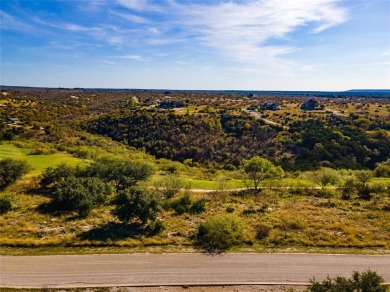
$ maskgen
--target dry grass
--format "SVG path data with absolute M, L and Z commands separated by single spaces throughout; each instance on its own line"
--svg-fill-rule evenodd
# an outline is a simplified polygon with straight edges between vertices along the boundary
M 246 241 L 241 247 L 237 247 L 233 251 L 260 251 L 270 249 L 280 249 L 293 248 L 306 250 L 326 248 L 349 248 L 354 250 L 363 248 L 380 249 L 385 252 L 389 252 L 390 232 L 390 212 L 381 209 L 379 201 L 345 201 L 337 198 L 327 199 L 282 193 L 271 190 L 267 190 L 257 195 L 236 195 L 216 193 L 193 195 L 193 197 L 207 199 L 206 212 L 196 215 L 184 214 L 178 215 L 172 210 L 165 210 L 159 215 L 166 227 L 162 233 L 151 237 L 131 231 L 129 226 L 125 226 L 116 221 L 110 212 L 113 206 L 101 206 L 93 210 L 88 218 L 79 218 L 73 213 L 49 213 L 42 211 L 42 206 L 50 200 L 46 197 L 22 193 L 13 197 L 14 210 L 0 217 L 0 227 L 2 231 L 0 237 L 1 253 L 14 253 L 14 249 L 6 248 L 13 247 L 52 249 L 55 254 L 57 250 L 68 250 L 69 247 L 78 248 L 84 253 L 97 248 L 111 248 L 115 251 L 122 252 L 124 248 L 141 251 L 153 249 L 158 252 L 189 251 L 193 243 L 192 237 L 196 232 L 198 225 L 207 218 L 214 215 L 229 212 L 240 216 L 246 225 Z M 256 227 L 260 222 L 271 228 L 269 236 L 262 240 L 255 240 Z

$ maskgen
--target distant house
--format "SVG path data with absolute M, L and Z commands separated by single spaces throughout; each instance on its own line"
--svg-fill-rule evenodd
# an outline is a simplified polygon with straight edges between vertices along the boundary
M 184 103 L 181 101 L 165 100 L 158 102 L 157 108 L 164 109 L 180 108 L 184 107 Z
M 260 109 L 263 110 L 278 110 L 279 108 L 279 104 L 278 104 L 274 102 L 267 102 L 260 106 Z
M 324 105 L 321 105 L 317 100 L 313 99 L 310 99 L 301 104 L 300 108 L 303 110 L 320 110 L 324 109 Z

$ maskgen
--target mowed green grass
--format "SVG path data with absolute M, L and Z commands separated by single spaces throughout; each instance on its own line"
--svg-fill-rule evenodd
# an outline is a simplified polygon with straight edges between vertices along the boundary
M 28 174 L 28 176 L 32 176 L 39 175 L 44 169 L 48 167 L 52 167 L 64 163 L 73 166 L 80 165 L 84 165 L 87 163 L 85 161 L 74 157 L 67 153 L 59 152 L 54 154 L 44 155 L 30 155 L 31 149 L 22 148 L 18 148 L 12 144 L 2 144 L 0 147 L 0 159 L 8 158 L 24 160 L 29 164 L 32 168 Z

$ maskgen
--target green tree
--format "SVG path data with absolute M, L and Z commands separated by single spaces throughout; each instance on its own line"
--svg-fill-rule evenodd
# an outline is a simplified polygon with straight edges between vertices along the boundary
M 322 187 L 324 187 L 328 185 L 334 185 L 336 184 L 340 181 L 340 177 L 337 171 L 333 169 L 329 168 L 322 168 L 313 173 L 313 180 L 317 183 Z
M 136 187 L 132 187 L 119 192 L 115 201 L 117 205 L 116 209 L 113 211 L 114 215 L 118 217 L 118 219 L 124 222 L 128 222 L 134 220 L 140 221 L 142 225 L 146 225 L 150 221 L 152 221 L 156 219 L 157 214 L 160 209 L 160 197 L 156 194 L 148 190 Z
M 360 171 L 356 171 L 355 174 L 356 179 L 364 185 L 373 177 L 373 175 L 372 171 L 366 170 L 358 170 Z
M 278 177 L 282 177 L 284 173 L 282 168 L 274 166 L 269 160 L 256 156 L 244 162 L 244 171 L 249 177 L 252 182 L 254 190 L 257 190 L 260 182 L 266 179 L 274 178 Z
M 77 169 L 63 163 L 55 167 L 49 167 L 45 169 L 41 176 L 40 184 L 43 187 L 53 186 L 54 185 L 69 177 L 74 176 L 76 175 Z
M 111 192 L 109 186 L 101 180 L 97 178 L 78 178 L 71 176 L 64 179 L 56 185 L 53 195 L 53 199 L 56 204 L 65 210 L 74 211 L 78 211 L 79 215 L 84 217 L 88 215 L 93 205 L 104 203 L 105 199 Z
M 149 165 L 145 163 L 133 162 L 133 161 L 105 158 L 106 159 L 101 159 L 93 163 L 88 167 L 86 171 L 86 175 L 89 176 L 98 177 L 104 181 L 111 183 L 117 190 L 124 190 L 131 187 L 135 186 L 139 181 L 143 181 L 150 177 L 153 173 L 153 168 Z
M 224 250 L 228 249 L 234 245 L 239 244 L 243 241 L 244 235 L 244 230 L 243 225 L 240 219 L 237 216 L 221 214 L 208 219 L 203 223 L 199 227 L 197 236 L 199 244 L 208 249 L 220 250 Z
M 0 190 L 1 190 L 14 183 L 29 171 L 30 167 L 28 165 L 25 161 L 20 161 L 8 158 L 0 160 Z
M 13 140 L 15 135 L 14 134 L 14 133 L 8 131 L 3 134 L 3 138 L 4 140 L 8 140 L 10 144 L 11 140 Z
M 390 177 L 390 159 L 388 159 L 388 160 L 377 165 L 377 166 L 374 171 L 374 173 L 376 177 Z
M 168 199 L 171 198 L 181 191 L 180 190 L 186 187 L 186 184 L 184 180 L 177 175 L 175 174 L 170 174 L 162 179 L 162 180 L 155 183 L 155 186 L 158 191 L 162 193 L 164 197 Z

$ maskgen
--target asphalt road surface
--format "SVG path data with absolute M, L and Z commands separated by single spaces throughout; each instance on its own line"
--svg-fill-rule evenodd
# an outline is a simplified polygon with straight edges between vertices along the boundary
M 145 286 L 177 285 L 258 284 L 306 284 L 310 278 L 315 277 L 317 281 L 324 279 L 327 275 L 351 277 L 353 271 L 363 271 L 369 269 L 376 271 L 383 276 L 386 282 L 390 283 L 390 256 L 296 254 L 222 254 L 218 255 L 192 254 L 120 254 L 116 255 L 88 255 L 28 256 L 0 256 L 0 270 L 1 274 L 0 287 L 26 287 L 30 288 L 39 287 L 59 287 L 66 288 L 70 287 Z

